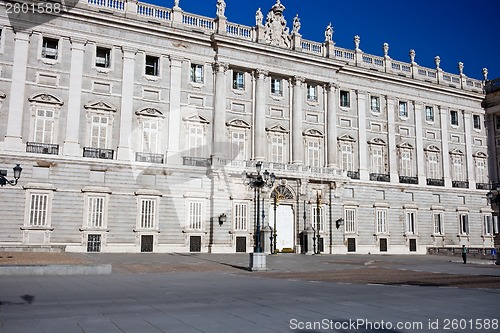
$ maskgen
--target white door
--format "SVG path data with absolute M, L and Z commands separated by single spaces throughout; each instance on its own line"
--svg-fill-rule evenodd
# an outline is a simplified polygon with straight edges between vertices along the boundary
M 294 249 L 294 219 L 292 207 L 291 205 L 278 205 L 276 212 L 276 222 L 277 242 L 276 248 L 280 251 L 284 248 L 289 248 Z M 269 219 L 271 228 L 274 228 L 274 207 L 271 205 L 269 213 Z

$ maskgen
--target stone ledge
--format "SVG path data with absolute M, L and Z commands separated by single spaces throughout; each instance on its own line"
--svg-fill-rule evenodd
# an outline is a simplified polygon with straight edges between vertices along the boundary
M 101 265 L 30 265 L 16 266 L 10 265 L 0 266 L 0 276 L 56 276 L 79 275 L 107 275 L 112 273 L 112 264 L 103 264 Z

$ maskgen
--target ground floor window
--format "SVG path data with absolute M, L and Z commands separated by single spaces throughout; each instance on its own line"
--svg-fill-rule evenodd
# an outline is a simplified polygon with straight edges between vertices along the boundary
M 101 250 L 101 235 L 99 234 L 90 234 L 88 235 L 87 244 L 87 252 L 100 252 Z

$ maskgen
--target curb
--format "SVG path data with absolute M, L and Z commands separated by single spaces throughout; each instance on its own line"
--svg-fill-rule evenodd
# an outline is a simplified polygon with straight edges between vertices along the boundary
M 100 265 L 34 265 L 12 266 L 0 266 L 0 276 L 57 276 L 80 275 L 107 275 L 112 273 L 112 264 L 102 264 Z

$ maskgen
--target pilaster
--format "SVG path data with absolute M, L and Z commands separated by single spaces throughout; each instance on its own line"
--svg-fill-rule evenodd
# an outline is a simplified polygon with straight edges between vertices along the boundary
M 216 62 L 213 67 L 215 74 L 215 100 L 214 105 L 213 128 L 213 156 L 219 158 L 225 157 L 229 158 L 231 154 L 227 151 L 225 127 L 226 119 L 226 72 L 229 68 L 228 63 Z
M 415 149 L 416 155 L 416 168 L 417 166 L 416 174 L 418 178 L 418 183 L 422 185 L 426 184 L 425 156 L 424 155 L 423 133 L 422 112 L 422 104 L 415 102 L 413 102 L 413 106 L 415 119 L 416 143 Z
M 395 101 L 394 97 L 390 96 L 386 96 L 387 115 L 388 131 L 388 151 L 389 167 L 390 183 L 399 183 L 398 163 L 397 162 L 398 155 L 397 151 L 396 142 L 395 115 Z
M 293 82 L 293 98 L 292 111 L 293 115 L 292 120 L 292 155 L 291 164 L 303 164 L 304 158 L 304 148 L 302 131 L 303 117 L 303 87 L 305 79 L 301 77 L 294 77 Z
M 367 127 L 366 124 L 366 97 L 367 93 L 363 91 L 356 91 L 358 118 L 358 156 L 359 164 L 360 180 L 369 181 L 368 155 L 368 148 L 366 132 Z
M 68 108 L 66 124 L 66 130 L 65 139 L 63 145 L 63 151 L 64 155 L 73 156 L 81 156 L 81 149 L 79 140 L 80 126 L 81 98 L 83 70 L 85 40 L 82 40 L 71 38 L 71 60 L 69 88 Z
M 336 122 L 337 124 L 337 87 L 334 83 L 330 83 L 326 85 L 327 95 L 327 113 L 326 111 L 327 119 L 327 128 L 326 132 L 327 140 L 327 167 L 336 167 L 338 162 L 337 159 L 337 135 L 338 137 Z
M 439 106 L 439 110 L 441 126 L 442 144 L 442 165 L 443 169 L 442 171 L 445 187 L 451 187 L 452 183 L 451 180 L 449 148 L 448 122 L 448 109 L 443 107 Z
M 4 150 L 23 151 L 22 124 L 23 124 L 24 104 L 26 99 L 25 94 L 27 66 L 29 42 L 30 35 L 25 32 L 16 32 L 14 40 L 14 62 L 12 72 L 13 73 L 12 78 L 7 121 L 7 128 L 3 146 Z
M 133 105 L 134 83 L 134 71 L 136 50 L 128 49 L 123 48 L 123 69 L 122 82 L 120 126 L 120 137 L 117 152 L 117 160 L 133 160 L 131 142 L 135 139 L 131 137 L 132 133 Z
M 254 132 L 255 137 L 254 140 L 254 160 L 265 160 L 266 142 L 265 120 L 266 116 L 266 78 L 269 72 L 261 70 L 256 70 L 255 74 L 256 86 L 255 99 Z
M 167 157 L 167 162 L 170 164 L 182 164 L 182 159 L 180 155 L 180 148 L 179 143 L 180 139 L 181 117 L 181 82 L 180 78 L 182 77 L 182 64 L 183 60 L 174 56 L 170 56 L 170 74 L 169 107 L 168 130 Z
M 474 171 L 474 163 L 472 147 L 472 130 L 471 113 L 464 110 L 464 116 L 465 138 L 465 154 L 467 173 L 467 179 L 469 183 L 469 188 L 474 189 L 476 188 L 476 183 Z

